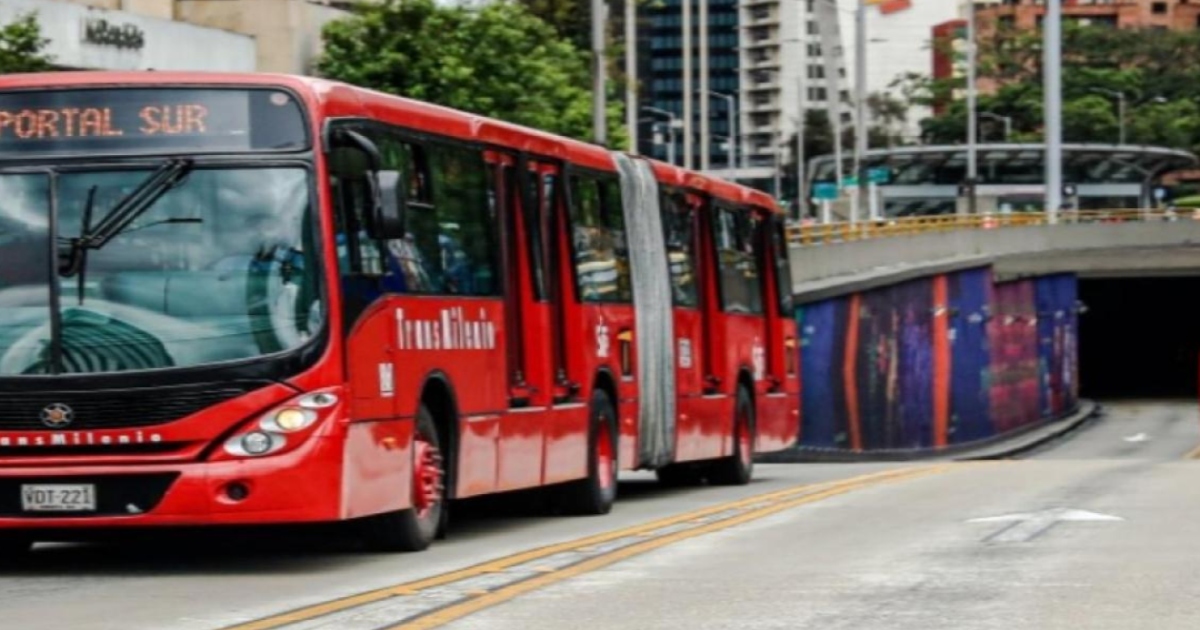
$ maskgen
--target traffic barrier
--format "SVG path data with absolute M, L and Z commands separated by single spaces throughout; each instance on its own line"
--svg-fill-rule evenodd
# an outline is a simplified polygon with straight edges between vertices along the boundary
M 807 224 L 803 223 L 790 225 L 787 230 L 789 243 L 800 246 L 808 246 L 931 233 L 971 229 L 998 229 L 1051 224 L 1049 214 L 1038 212 L 1013 213 L 970 215 L 939 215 L 893 218 L 868 221 Z M 1119 223 L 1181 220 L 1181 215 L 1173 210 L 1143 210 L 1115 209 L 1111 210 L 1068 211 L 1059 213 L 1056 222 L 1061 225 L 1096 223 Z M 1200 211 L 1191 214 L 1191 220 L 1200 220 Z

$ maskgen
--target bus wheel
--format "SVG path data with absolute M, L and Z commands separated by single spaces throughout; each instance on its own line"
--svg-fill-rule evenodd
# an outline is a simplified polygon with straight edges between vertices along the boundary
M 592 396 L 590 415 L 588 474 L 586 478 L 570 483 L 562 488 L 560 496 L 560 505 L 566 513 L 581 515 L 601 515 L 610 512 L 616 497 L 618 472 L 616 452 L 616 437 L 612 430 L 616 425 L 616 414 L 611 401 L 606 393 L 597 389 Z
M 445 464 L 440 445 L 440 440 L 431 414 L 423 404 L 417 416 L 413 446 L 412 485 L 412 508 L 373 516 L 365 520 L 363 538 L 369 548 L 378 551 L 420 551 L 426 549 L 437 536 L 445 507 Z
M 753 401 L 745 387 L 739 387 L 737 397 L 734 420 L 734 454 L 713 463 L 709 478 L 711 483 L 723 485 L 744 485 L 749 483 L 753 472 L 754 414 Z
M 703 479 L 703 470 L 691 464 L 672 464 L 655 470 L 655 473 L 660 484 L 670 487 L 682 487 L 699 485 Z

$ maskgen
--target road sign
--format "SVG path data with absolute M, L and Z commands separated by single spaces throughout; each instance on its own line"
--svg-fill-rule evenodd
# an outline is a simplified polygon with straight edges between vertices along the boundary
M 868 181 L 878 184 L 887 184 L 890 180 L 890 170 L 886 168 L 880 167 L 878 168 L 872 168 L 868 170 Z
M 813 187 L 812 192 L 813 198 L 819 200 L 836 200 L 839 195 L 838 189 L 836 183 L 816 183 Z
M 843 179 L 843 187 L 850 188 L 858 187 L 858 177 L 854 175 L 850 175 Z

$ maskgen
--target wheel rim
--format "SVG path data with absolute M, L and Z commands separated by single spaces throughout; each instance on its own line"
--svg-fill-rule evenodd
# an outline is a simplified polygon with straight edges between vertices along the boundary
M 415 441 L 414 471 L 413 478 L 413 504 L 419 518 L 426 518 L 440 501 L 443 484 L 442 457 L 436 445 L 419 435 Z
M 599 478 L 600 487 L 605 490 L 611 489 L 615 481 L 614 477 L 615 470 L 612 443 L 607 418 L 602 418 L 597 434 L 597 438 L 595 447 L 596 455 L 597 474 Z

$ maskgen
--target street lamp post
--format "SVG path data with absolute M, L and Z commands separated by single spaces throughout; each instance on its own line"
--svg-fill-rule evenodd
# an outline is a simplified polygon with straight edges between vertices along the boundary
M 642 106 L 642 110 L 657 114 L 668 118 L 668 151 L 667 162 L 673 165 L 675 164 L 675 145 L 676 139 L 675 134 L 676 130 L 682 123 L 674 113 L 656 107 L 648 106 Z
M 967 0 L 967 96 L 968 118 L 967 128 L 968 190 L 968 214 L 975 215 L 977 211 L 977 204 L 976 185 L 978 178 L 977 139 L 977 84 L 976 21 L 976 13 L 975 0 Z
M 1013 119 L 1012 117 L 999 115 L 991 112 L 979 112 L 978 116 L 1001 122 L 1004 124 L 1004 138 L 1005 142 L 1009 141 L 1012 131 Z
M 861 210 L 868 191 L 863 165 L 866 159 L 869 132 L 866 109 L 866 68 L 867 43 L 866 32 L 868 0 L 858 0 L 856 14 L 855 96 L 856 100 L 856 117 L 854 169 L 857 180 L 858 193 L 855 197 L 851 215 L 852 223 L 863 214 Z
M 739 136 L 737 132 L 736 119 L 737 112 L 736 107 L 736 96 L 714 91 L 709 91 L 710 95 L 722 99 L 726 101 L 728 119 L 728 130 L 730 147 L 729 158 L 730 181 L 736 181 L 737 147 Z
M 1119 145 L 1124 145 L 1126 141 L 1126 96 L 1124 92 L 1102 88 L 1092 88 L 1090 91 L 1112 97 L 1116 99 L 1118 108 Z
M 1043 43 L 1045 143 L 1045 203 L 1048 221 L 1052 225 L 1057 223 L 1063 192 L 1063 166 L 1062 75 L 1062 0 L 1047 0 L 1043 27 Z

